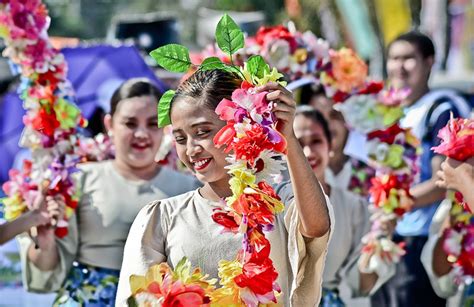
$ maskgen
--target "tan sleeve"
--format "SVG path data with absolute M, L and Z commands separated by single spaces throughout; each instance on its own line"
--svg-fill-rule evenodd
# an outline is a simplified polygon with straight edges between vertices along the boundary
M 78 231 L 76 214 L 73 214 L 69 221 L 68 234 L 66 237 L 60 239 L 56 239 L 60 261 L 54 270 L 48 271 L 43 271 L 36 267 L 27 257 L 27 252 L 30 246 L 34 243 L 27 234 L 23 234 L 17 237 L 19 243 L 22 272 L 22 279 L 24 287 L 31 292 L 54 292 L 59 290 L 68 274 L 74 260 L 75 260 L 78 248 Z
M 128 235 L 124 250 L 124 255 L 120 275 L 116 300 L 116 306 L 127 306 L 126 302 L 131 294 L 129 280 L 131 275 L 144 275 L 152 264 L 164 262 L 167 260 L 165 253 L 165 245 L 167 224 L 164 217 L 165 215 L 161 209 L 159 200 L 146 206 L 139 212 L 132 225 Z
M 430 228 L 429 237 L 423 248 L 420 259 L 426 271 L 434 290 L 437 295 L 443 298 L 448 298 L 455 295 L 458 290 L 458 287 L 455 282 L 455 274 L 452 269 L 448 274 L 442 276 L 438 276 L 434 273 L 433 264 L 433 253 L 437 242 L 440 237 L 439 233 L 442 227 L 443 221 L 450 215 L 451 203 L 449 200 L 444 200 L 439 206 L 433 217 Z
M 321 298 L 322 280 L 326 256 L 330 238 L 334 227 L 334 215 L 331 203 L 326 196 L 326 201 L 330 217 L 331 226 L 329 231 L 323 237 L 310 239 L 304 237 L 300 232 L 300 222 L 296 206 L 294 200 L 290 203 L 286 211 L 285 218 L 285 223 L 288 233 L 288 251 L 291 270 L 294 277 L 290 287 L 290 306 L 318 306 Z

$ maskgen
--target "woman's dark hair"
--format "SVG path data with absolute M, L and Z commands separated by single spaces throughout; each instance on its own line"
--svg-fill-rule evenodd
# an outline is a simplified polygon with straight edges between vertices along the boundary
M 418 51 L 420 52 L 424 59 L 435 56 L 435 48 L 433 43 L 431 39 L 426 35 L 420 32 L 416 31 L 410 31 L 399 36 L 392 41 L 387 48 L 388 51 L 394 42 L 405 41 L 416 46 Z
M 315 96 L 323 96 L 327 97 L 325 90 L 323 86 L 318 86 L 314 84 L 306 84 L 308 85 L 304 85 L 301 89 L 300 102 L 301 105 L 309 105 L 310 102 L 314 95 Z
M 131 78 L 123 83 L 113 94 L 110 103 L 110 114 L 113 116 L 115 112 L 120 101 L 131 98 L 145 96 L 152 96 L 156 98 L 157 104 L 162 95 L 160 91 L 152 82 L 152 81 L 146 78 Z
M 187 79 L 180 84 L 177 89 L 174 97 L 172 103 L 181 98 L 192 98 L 196 100 L 195 102 L 197 105 L 206 107 L 212 110 L 215 110 L 220 101 L 225 98 L 230 99 L 234 90 L 240 87 L 242 80 L 237 75 L 221 70 L 212 70 L 204 71 L 198 70 Z
M 329 125 L 327 121 L 322 114 L 322 113 L 313 107 L 308 105 L 301 105 L 297 107 L 296 111 L 296 115 L 301 115 L 311 120 L 315 123 L 320 125 L 323 129 L 324 134 L 328 142 L 328 144 L 331 144 L 332 138 L 331 131 L 330 133 Z

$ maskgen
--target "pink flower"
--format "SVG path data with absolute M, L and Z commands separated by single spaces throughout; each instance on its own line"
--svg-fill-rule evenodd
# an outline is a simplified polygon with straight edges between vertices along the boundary
M 391 88 L 387 90 L 385 90 L 380 92 L 378 96 L 378 100 L 382 103 L 387 106 L 399 106 L 403 101 L 411 92 L 412 91 L 408 88 L 400 89 Z
M 43 4 L 38 0 L 10 0 L 10 12 L 11 16 L 10 33 L 12 39 L 24 38 L 33 40 L 38 38 L 40 34 L 48 24 L 47 17 L 47 10 L 44 4 Z
M 474 155 L 474 120 L 470 119 L 465 119 L 458 118 L 454 119 L 451 119 L 447 125 L 439 131 L 438 136 L 442 141 L 440 145 L 431 149 L 437 153 L 442 154 L 459 161 L 464 161 Z

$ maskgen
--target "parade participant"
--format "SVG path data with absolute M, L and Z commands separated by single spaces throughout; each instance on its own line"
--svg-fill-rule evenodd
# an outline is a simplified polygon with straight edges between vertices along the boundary
M 414 135 L 422 141 L 423 150 L 420 163 L 421 171 L 420 182 L 409 190 L 414 199 L 414 209 L 405 214 L 403 218 L 397 225 L 394 242 L 405 241 L 407 254 L 397 266 L 397 272 L 394 278 L 384 285 L 372 298 L 372 305 L 377 306 L 398 306 L 419 305 L 444 306 L 446 301 L 438 297 L 433 290 L 420 260 L 421 251 L 428 238 L 430 223 L 439 203 L 443 199 L 445 191 L 435 185 L 436 173 L 440 168 L 443 158 L 433 153 L 430 148 L 439 145 L 438 131 L 447 124 L 452 112 L 454 117 L 465 116 L 469 115 L 470 110 L 466 102 L 450 90 L 431 90 L 428 82 L 434 62 L 435 48 L 430 38 L 420 32 L 409 32 L 401 35 L 391 42 L 388 48 L 386 66 L 390 85 L 396 88 L 409 89 L 410 93 L 404 102 L 405 106 L 405 116 L 401 121 L 402 128 L 411 128 Z
M 469 285 L 465 285 L 456 281 L 456 274 L 453 268 L 453 263 L 448 261 L 448 255 L 443 247 L 445 243 L 445 238 L 444 234 L 446 230 L 452 226 L 450 211 L 452 204 L 450 200 L 445 200 L 439 206 L 433 217 L 428 240 L 423 248 L 421 255 L 421 261 L 428 275 L 434 291 L 439 297 L 447 299 L 454 296 L 459 296 L 459 306 L 471 306 L 474 302 L 474 284 Z
M 117 306 L 123 306 L 131 293 L 129 281 L 131 275 L 144 274 L 151 264 L 166 262 L 173 268 L 185 256 L 197 267 L 212 277 L 218 277 L 218 262 L 223 259 L 232 259 L 241 246 L 242 233 L 222 233 L 222 227 L 211 219 L 213 211 L 222 206 L 221 200 L 232 195 L 229 179 L 227 155 L 222 147 L 218 148 L 213 140 L 218 131 L 227 124 L 214 111 L 222 98 L 230 99 L 233 92 L 241 87 L 242 79 L 235 75 L 222 70 L 198 70 L 179 86 L 171 103 L 171 121 L 179 158 L 205 185 L 201 188 L 179 196 L 151 203 L 139 213 L 131 228 L 126 244 L 117 297 Z M 296 103 L 286 89 L 272 81 L 254 89 L 257 93 L 268 92 L 265 97 L 273 106 L 272 111 L 278 121 L 279 132 L 286 138 L 288 167 L 291 181 L 279 187 L 276 191 L 285 207 L 284 213 L 277 215 L 272 231 L 264 232 L 271 245 L 270 256 L 278 274 L 277 281 L 281 289 L 279 300 L 287 306 L 313 306 L 319 303 L 321 292 L 321 282 L 331 225 L 331 207 L 306 159 L 293 130 Z
M 328 165 L 332 137 L 328 123 L 320 112 L 310 106 L 302 106 L 297 109 L 294 125 L 295 134 L 299 141 L 314 173 L 318 179 L 333 205 L 335 219 L 338 225 L 334 231 L 334 235 L 329 245 L 327 258 L 323 278 L 323 296 L 320 306 L 345 306 L 339 295 L 339 287 L 343 279 L 350 287 L 352 296 L 365 296 L 375 292 L 381 285 L 394 274 L 394 265 L 380 263 L 377 273 L 364 273 L 364 268 L 368 262 L 371 255 L 361 254 L 362 244 L 361 239 L 370 230 L 369 214 L 366 201 L 357 195 L 338 185 L 326 182 L 325 177 L 325 170 Z
M 154 160 L 162 138 L 162 130 L 157 127 L 157 102 L 161 95 L 157 88 L 147 79 L 138 78 L 126 81 L 115 91 L 111 99 L 111 112 L 104 119 L 106 128 L 115 146 L 115 159 L 79 165 L 78 180 L 81 196 L 77 210 L 69 222 L 68 235 L 60 240 L 55 236 L 53 227 L 38 227 L 38 249 L 27 235 L 20 238 L 23 278 L 24 284 L 29 291 L 38 292 L 46 292 L 59 291 L 55 301 L 55 305 L 109 306 L 113 307 L 125 240 L 133 220 L 144 204 L 152 200 L 165 198 L 191 190 L 197 186 L 194 178 L 178 173 L 165 167 L 160 167 Z
M 370 179 L 375 176 L 375 169 L 369 166 L 355 157 L 349 156 L 345 151 L 349 135 L 357 133 L 348 129 L 342 113 L 333 108 L 333 101 L 327 97 L 323 87 L 319 87 L 315 90 L 311 87 L 306 86 L 303 89 L 301 97 L 301 103 L 310 105 L 317 109 L 324 116 L 328 123 L 332 138 L 329 164 L 325 176 L 327 182 L 332 185 L 344 188 L 363 197 L 368 197 L 370 185 Z

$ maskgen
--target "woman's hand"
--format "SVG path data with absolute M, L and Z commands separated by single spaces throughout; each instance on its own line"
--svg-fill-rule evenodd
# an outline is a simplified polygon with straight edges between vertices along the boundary
M 449 158 L 447 158 L 441 165 L 441 170 L 437 172 L 439 179 L 435 182 L 439 187 L 461 191 L 465 190 L 467 185 L 468 185 L 474 181 L 474 158 L 470 158 L 464 162 L 459 161 Z M 469 189 L 473 188 L 471 185 Z
M 285 88 L 277 83 L 273 82 L 270 82 L 265 85 L 254 88 L 258 92 L 266 91 L 269 92 L 266 97 L 269 102 L 273 104 L 273 112 L 278 119 L 277 128 L 283 135 L 287 140 L 295 137 L 293 128 L 293 124 L 295 116 L 296 108 L 296 103 L 291 93 Z
M 60 195 L 54 196 L 46 196 L 41 191 L 35 199 L 33 203 L 32 213 L 37 221 L 37 233 L 33 238 L 36 242 L 39 248 L 44 249 L 48 249 L 54 246 L 55 241 L 54 231 L 58 221 L 63 218 L 65 211 L 65 205 L 64 198 Z

